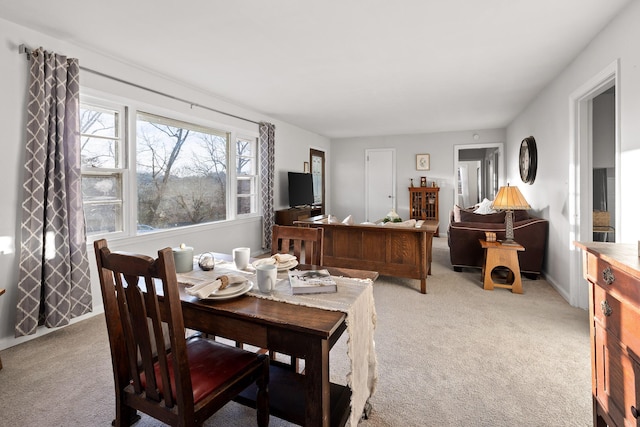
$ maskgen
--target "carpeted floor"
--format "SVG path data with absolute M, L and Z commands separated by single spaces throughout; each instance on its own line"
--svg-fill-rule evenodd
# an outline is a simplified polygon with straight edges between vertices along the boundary
M 524 295 L 516 295 L 505 289 L 485 291 L 481 288 L 479 269 L 456 273 L 450 267 L 445 236 L 434 240 L 433 274 L 427 281 L 428 295 L 419 294 L 419 281 L 382 276 L 374 285 L 377 313 L 376 346 L 379 365 L 378 390 L 372 398 L 373 410 L 370 419 L 360 422 L 361 427 L 402 426 L 505 426 L 590 426 L 592 422 L 588 312 L 572 307 L 544 280 L 531 281 L 523 278 Z M 114 415 L 111 367 L 104 318 L 100 315 L 23 344 L 0 352 L 4 367 L 0 372 L 0 426 L 109 426 Z M 255 412 L 232 402 L 207 421 L 206 426 L 255 426 Z M 347 370 L 346 339 L 344 335 L 331 352 L 331 379 L 343 384 Z M 157 426 L 157 422 L 145 417 L 136 426 Z M 286 422 L 272 417 L 270 426 L 290 426 Z

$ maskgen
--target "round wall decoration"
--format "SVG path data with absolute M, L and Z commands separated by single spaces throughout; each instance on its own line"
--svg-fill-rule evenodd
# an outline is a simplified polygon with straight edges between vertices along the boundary
M 519 153 L 519 167 L 521 179 L 524 183 L 533 184 L 536 176 L 537 164 L 537 149 L 535 140 L 533 136 L 530 136 L 522 140 Z

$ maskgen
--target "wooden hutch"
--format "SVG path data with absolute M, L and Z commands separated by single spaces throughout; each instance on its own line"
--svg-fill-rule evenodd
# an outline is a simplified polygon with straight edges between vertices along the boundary
M 409 211 L 410 219 L 423 220 L 432 220 L 439 221 L 439 203 L 438 201 L 439 187 L 420 186 L 422 187 L 409 187 L 409 198 L 410 206 Z M 435 236 L 439 236 L 439 230 L 436 230 Z

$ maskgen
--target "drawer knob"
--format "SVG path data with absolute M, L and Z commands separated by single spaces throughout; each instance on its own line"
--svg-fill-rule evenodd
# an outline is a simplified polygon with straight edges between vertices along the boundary
M 634 407 L 636 406 L 631 406 L 631 412 L 633 416 L 633 417 L 637 419 L 640 414 L 636 408 Z
M 609 304 L 607 300 L 603 300 L 601 303 L 601 309 L 603 314 L 607 317 L 611 315 L 613 310 L 611 306 Z
M 615 280 L 615 277 L 610 267 L 606 267 L 603 271 L 602 275 L 604 280 L 607 285 L 611 285 Z

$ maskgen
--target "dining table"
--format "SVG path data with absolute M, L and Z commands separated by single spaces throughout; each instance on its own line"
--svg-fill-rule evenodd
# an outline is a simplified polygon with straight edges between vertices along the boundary
M 302 373 L 280 363 L 271 363 L 269 387 L 270 414 L 296 424 L 307 426 L 356 426 L 361 418 L 371 410 L 369 399 L 375 391 L 377 380 L 377 362 L 374 343 L 375 313 L 372 285 L 378 276 L 377 272 L 346 268 L 337 268 L 309 265 L 296 265 L 299 270 L 327 269 L 337 284 L 337 293 L 292 295 L 286 271 L 279 271 L 277 283 L 272 293 L 264 294 L 257 289 L 255 271 L 251 265 L 245 270 L 237 270 L 229 254 L 209 252 L 215 259 L 215 268 L 210 271 L 200 270 L 195 256 L 193 271 L 177 274 L 185 326 L 189 329 L 304 360 L 304 369 Z M 187 293 L 187 288 L 199 280 L 210 280 L 224 274 L 243 275 L 256 285 L 247 292 L 234 298 L 216 300 L 199 298 Z M 348 334 L 347 344 L 350 369 L 344 384 L 330 382 L 330 351 L 346 330 Z M 255 407 L 255 389 L 250 387 L 236 399 L 239 403 Z M 162 301 L 162 288 L 157 286 L 158 297 Z

